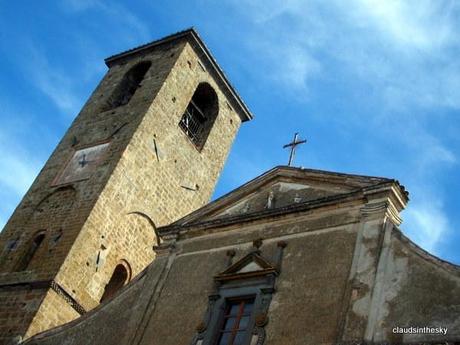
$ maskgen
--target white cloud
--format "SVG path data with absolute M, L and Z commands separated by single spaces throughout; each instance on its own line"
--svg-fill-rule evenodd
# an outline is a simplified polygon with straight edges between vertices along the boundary
M 58 108 L 64 113 L 73 116 L 78 113 L 83 101 L 82 88 L 81 82 L 87 81 L 101 73 L 103 67 L 101 54 L 100 43 L 94 42 L 93 38 L 81 32 L 74 36 L 73 52 L 75 59 L 72 68 L 68 69 L 53 64 L 49 58 L 50 54 L 46 52 L 34 43 L 25 44 L 25 51 L 23 55 L 28 57 L 22 64 L 28 76 L 34 83 L 39 90 L 49 97 Z M 73 12 L 78 12 L 92 10 L 98 11 L 103 15 L 101 19 L 101 31 L 107 30 L 107 36 L 116 37 L 119 42 L 126 42 L 127 47 L 148 41 L 151 37 L 148 25 L 128 9 L 119 3 L 113 2 L 109 5 L 97 0 L 65 0 L 64 5 L 66 10 Z M 111 25 L 104 23 L 105 18 Z
M 21 121 L 21 117 L 25 119 L 31 118 L 19 110 L 11 108 L 6 102 L 2 102 L 3 107 L 0 111 L 0 116 L 3 120 L 2 127 L 0 130 L 0 152 L 2 152 L 2 159 L 0 159 L 0 189 L 11 191 L 16 197 L 21 197 L 29 187 L 40 169 L 41 163 L 41 151 L 38 150 L 34 151 L 30 150 L 30 145 L 36 146 L 32 143 L 23 141 L 28 132 L 31 138 L 32 124 Z
M 264 24 L 286 13 L 297 13 L 295 14 L 305 13 L 309 6 L 309 2 L 300 0 L 247 0 L 241 8 L 244 9 L 244 13 L 252 17 L 257 24 Z M 230 0 L 230 2 L 237 6 L 241 6 L 242 1 L 236 0 Z
M 21 149 L 17 147 L 5 146 L 4 144 L 0 144 L 0 149 L 3 153 L 0 162 L 0 185 L 13 191 L 17 195 L 23 195 L 30 185 L 39 170 L 36 162 L 32 162 L 28 159 L 27 155 L 23 153 Z
M 51 99 L 55 105 L 65 113 L 69 113 L 73 116 L 77 112 L 81 102 L 76 93 L 74 84 L 76 81 L 71 79 L 68 72 L 62 71 L 56 66 L 53 66 L 48 60 L 46 55 L 35 46 L 31 44 L 29 48 L 28 60 L 26 65 L 26 72 L 37 87 L 37 88 Z
M 375 27 L 382 33 L 388 35 L 387 39 L 406 47 L 414 47 L 422 49 L 430 49 L 444 45 L 448 43 L 453 39 L 454 27 L 449 16 L 452 10 L 453 2 L 426 0 L 409 1 L 389 0 L 385 1 L 377 0 L 355 0 L 355 7 L 361 15 L 360 19 Z
M 280 1 L 270 0 L 230 1 L 248 20 L 250 24 L 243 28 L 240 36 L 246 41 L 253 59 L 261 61 L 269 57 L 270 65 L 262 63 L 252 72 L 259 73 L 259 77 L 276 76 L 275 80 L 291 91 L 314 93 L 317 80 L 336 82 L 344 81 L 353 92 L 349 97 L 356 97 L 355 101 L 360 117 L 345 113 L 329 121 L 342 121 L 353 122 L 362 127 L 364 122 L 368 131 L 387 137 L 380 144 L 401 148 L 400 162 L 394 157 L 395 172 L 410 188 L 412 201 L 404 215 L 404 228 L 412 239 L 427 250 L 437 250 L 441 239 L 451 231 L 447 213 L 443 205 L 444 196 L 438 184 L 442 177 L 442 171 L 458 163 L 455 151 L 448 147 L 429 126 L 431 117 L 439 109 L 445 107 L 460 109 L 460 63 L 458 59 L 460 44 L 456 33 L 458 25 L 458 6 L 454 1 L 430 0 L 404 1 L 394 0 L 306 1 L 300 0 Z M 373 112 L 367 113 L 358 110 L 361 103 L 371 104 Z M 376 160 L 365 164 L 382 166 L 382 161 Z
M 438 251 L 439 251 L 438 245 L 442 239 L 450 233 L 450 227 L 448 219 L 439 196 L 435 195 L 431 195 L 429 200 L 424 200 L 418 203 L 412 204 L 404 213 L 404 223 L 402 224 L 402 228 L 407 235 L 416 243 L 423 248 L 428 251 L 439 255 Z M 419 191 L 419 196 L 422 191 Z
M 130 34 L 126 37 L 130 40 L 127 42 L 134 41 L 139 41 L 143 44 L 150 40 L 152 36 L 149 27 L 140 17 L 136 15 L 127 8 L 119 4 L 112 3 L 107 6 L 103 6 L 102 8 L 107 14 L 120 23 L 121 27 L 120 33 L 125 33 L 129 30 Z
M 416 169 L 412 169 L 411 175 L 419 179 L 438 173 L 443 169 L 457 163 L 457 158 L 454 152 L 444 145 L 439 138 L 432 134 L 418 122 L 413 120 L 411 116 L 407 118 L 400 118 L 398 132 L 399 136 L 398 141 L 413 153 L 415 159 L 408 162 Z M 394 131 L 394 127 L 386 128 L 386 132 L 389 136 Z
M 0 208 L 0 230 L 1 230 L 17 204 L 30 186 L 33 180 L 39 171 L 41 163 L 33 154 L 10 137 L 8 137 L 1 130 L 0 135 L 0 152 L 2 152 L 2 158 L 0 161 L 0 187 L 2 199 L 2 204 Z
M 421 126 L 415 121 L 407 121 L 407 126 L 401 125 L 399 143 L 409 149 L 411 158 L 404 161 L 405 167 L 402 178 L 410 187 L 410 196 L 411 200 L 403 215 L 404 222 L 401 227 L 412 240 L 423 248 L 438 255 L 442 254 L 440 246 L 442 240 L 452 232 L 448 214 L 444 206 L 445 195 L 438 182 L 443 180 L 443 172 L 457 164 L 457 158 L 454 152 L 447 147 L 438 139 Z
M 240 33 L 250 47 L 255 47 L 252 52 L 264 56 L 278 55 L 269 66 L 265 66 L 264 76 L 274 74 L 284 85 L 288 79 L 296 89 L 311 89 L 308 84 L 312 82 L 311 73 L 315 76 L 320 73 L 330 79 L 344 74 L 363 90 L 371 88 L 376 90 L 375 95 L 394 109 L 403 109 L 413 105 L 427 107 L 444 106 L 460 108 L 460 64 L 457 57 L 460 50 L 460 43 L 455 32 L 459 22 L 455 17 L 459 6 L 455 2 L 434 0 L 402 1 L 391 0 L 313 1 L 294 0 L 286 1 L 268 1 L 256 0 L 240 2 L 229 0 L 252 24 Z
M 104 25 L 109 28 L 107 34 L 109 36 L 116 36 L 118 40 L 127 40 L 128 44 L 138 40 L 145 41 L 150 40 L 151 38 L 149 27 L 140 17 L 136 15 L 127 7 L 116 1 L 112 1 L 107 4 L 102 1 L 94 0 L 64 0 L 64 10 L 72 12 L 79 12 L 91 10 L 99 11 L 109 22 L 116 22 L 116 25 Z M 102 24 L 100 29 L 104 30 Z M 119 30 L 113 32 L 114 28 Z
M 2 157 L 0 160 L 0 198 L 2 201 L 0 204 L 0 230 L 32 183 L 34 179 L 37 175 L 48 153 L 45 147 L 52 144 L 56 141 L 55 135 L 48 130 L 43 128 L 40 123 L 35 122 L 34 117 L 27 109 L 27 105 L 17 104 L 12 104 L 10 100 L 0 97 L 0 117 L 2 120 L 2 126 L 0 129 L 0 152 L 2 152 Z M 36 144 L 39 139 L 40 143 Z
M 293 86 L 300 88 L 305 85 L 307 80 L 316 75 L 320 72 L 320 63 L 309 54 L 307 50 L 294 46 L 285 48 L 287 62 L 281 67 L 278 76 L 286 83 L 293 83 Z M 278 54 L 276 58 L 280 58 Z
M 303 93 L 305 97 L 308 93 L 308 82 L 319 74 L 321 70 L 321 64 L 312 56 L 306 48 L 296 45 L 286 45 L 280 48 L 283 52 L 283 63 L 279 64 L 280 56 L 278 49 L 266 49 L 267 53 L 262 56 L 264 61 L 260 61 L 260 66 L 264 66 L 267 71 L 264 77 L 283 84 L 283 89 L 294 91 L 298 93 Z M 253 44 L 253 49 L 265 49 L 263 42 Z

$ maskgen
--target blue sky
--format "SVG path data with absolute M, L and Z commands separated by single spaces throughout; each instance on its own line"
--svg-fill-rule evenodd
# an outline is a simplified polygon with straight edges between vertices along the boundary
M 460 186 L 458 156 L 460 145 L 460 34 L 460 2 L 439 0 L 395 1 L 363 0 L 336 0 L 322 1 L 288 0 L 150 1 L 44 0 L 37 2 L 5 2 L 0 7 L 0 193 L 0 227 L 4 224 L 63 134 L 105 72 L 104 58 L 111 55 L 189 27 L 195 26 L 232 82 L 255 115 L 255 120 L 242 126 L 216 191 L 217 197 L 278 164 L 286 164 L 288 153 L 281 148 L 297 131 L 309 141 L 298 150 L 295 165 L 311 168 L 396 178 L 410 191 L 410 203 L 403 215 L 403 230 L 416 243 L 444 259 L 460 264 Z

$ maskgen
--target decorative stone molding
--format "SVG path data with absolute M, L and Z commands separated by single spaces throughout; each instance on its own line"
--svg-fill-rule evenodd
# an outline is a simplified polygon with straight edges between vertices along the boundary
M 254 240 L 254 246 L 250 249 L 249 253 L 235 263 L 227 267 L 225 270 L 214 277 L 214 289 L 215 293 L 209 296 L 207 310 L 203 320 L 199 322 L 196 328 L 196 333 L 190 345 L 207 345 L 214 344 L 219 333 L 222 317 L 222 311 L 226 308 L 228 301 L 240 298 L 243 296 L 251 296 L 253 299 L 253 312 L 248 324 L 248 332 L 246 336 L 247 345 L 263 345 L 266 337 L 265 327 L 269 321 L 268 312 L 273 293 L 275 293 L 275 285 L 276 277 L 279 273 L 276 267 L 281 267 L 282 251 L 286 247 L 286 243 L 282 242 L 278 243 L 278 252 L 276 256 L 276 263 L 272 263 L 263 257 L 260 248 L 262 245 L 262 239 Z M 226 256 L 231 256 L 227 252 Z
M 164 243 L 163 243 L 157 246 L 153 246 L 153 250 L 155 253 L 157 257 L 162 256 L 166 256 L 172 253 L 176 248 L 175 241 L 170 241 L 172 242 Z
M 399 211 L 397 209 L 388 199 L 384 201 L 375 202 L 366 204 L 365 206 L 360 209 L 362 217 L 367 218 L 371 218 L 375 216 L 379 216 L 381 214 L 389 218 L 395 225 L 399 225 L 402 223 L 402 219 L 399 215 Z
M 81 315 L 85 314 L 87 312 L 86 311 L 83 306 L 82 306 L 68 293 L 55 281 L 53 279 L 50 284 L 51 289 L 55 292 L 68 304 L 76 311 Z
M 200 321 L 198 325 L 196 327 L 196 331 L 199 333 L 201 333 L 205 331 L 206 329 L 206 323 L 205 325 L 204 321 Z
M 265 326 L 268 322 L 268 317 L 267 313 L 259 313 L 255 318 L 255 324 L 257 327 L 261 327 Z
M 251 340 L 250 345 L 263 345 L 266 337 L 266 333 L 264 328 L 262 327 L 256 326 L 253 331 Z
M 230 267 L 232 265 L 234 256 L 236 255 L 236 251 L 234 249 L 230 249 L 229 251 L 228 249 L 226 253 L 227 257 L 227 267 Z

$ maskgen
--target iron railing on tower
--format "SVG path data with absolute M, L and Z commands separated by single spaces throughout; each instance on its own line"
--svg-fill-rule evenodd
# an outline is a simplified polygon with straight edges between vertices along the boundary
M 192 101 L 191 101 L 188 106 L 181 119 L 179 125 L 181 128 L 187 135 L 196 146 L 201 147 L 202 135 L 206 118 L 200 108 Z

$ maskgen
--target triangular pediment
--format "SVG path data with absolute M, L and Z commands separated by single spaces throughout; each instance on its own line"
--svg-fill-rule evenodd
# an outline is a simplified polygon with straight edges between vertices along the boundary
M 244 277 L 248 277 L 256 275 L 262 275 L 270 273 L 276 272 L 276 269 L 274 265 L 260 255 L 258 251 L 250 253 L 230 266 L 225 271 L 221 273 L 216 276 L 216 280 L 223 280 L 240 279 Z
M 220 219 L 235 217 L 259 213 L 268 210 L 275 210 L 336 196 L 347 194 L 370 186 L 393 181 L 385 178 L 334 173 L 316 170 L 281 166 L 273 169 L 198 210 L 176 222 L 174 225 L 182 225 L 193 224 Z
M 264 269 L 263 267 L 256 262 L 254 261 L 252 261 L 241 268 L 237 271 L 234 273 L 240 274 L 238 273 L 243 273 L 259 271 Z
M 264 210 L 280 208 L 293 204 L 298 204 L 342 193 L 343 191 L 348 192 L 353 189 L 348 188 L 339 190 L 334 186 L 328 186 L 324 184 L 309 183 L 306 181 L 284 181 L 281 179 L 275 179 L 265 185 L 234 202 L 206 217 L 209 220 L 231 216 L 249 214 L 259 212 Z

